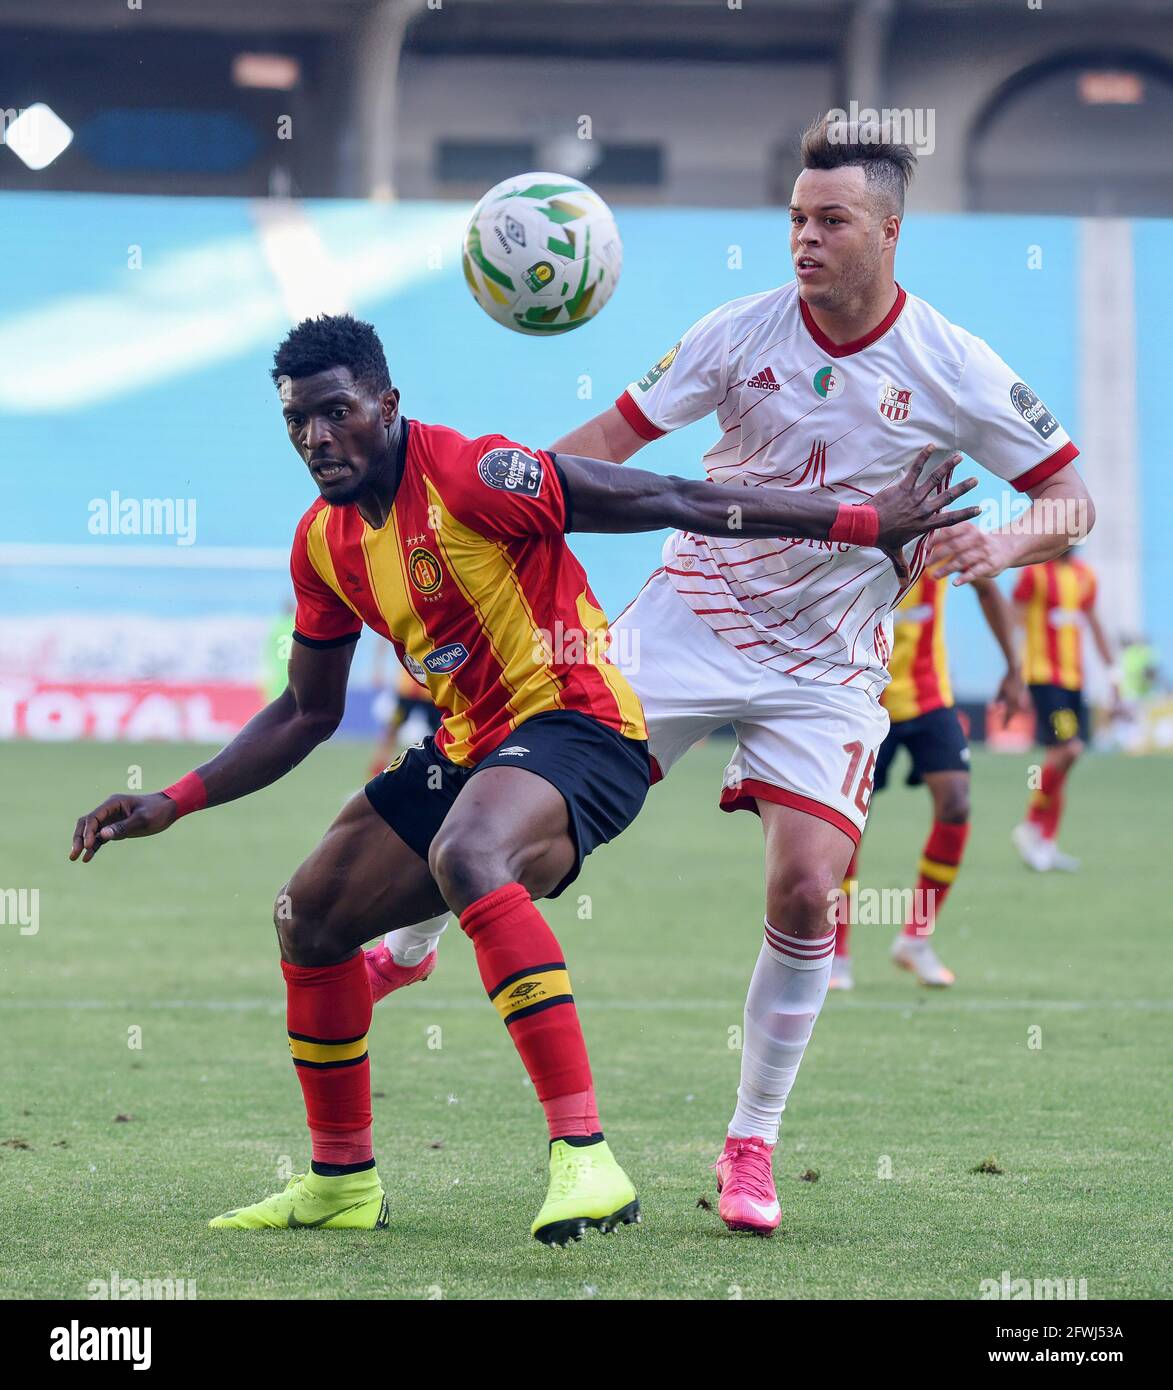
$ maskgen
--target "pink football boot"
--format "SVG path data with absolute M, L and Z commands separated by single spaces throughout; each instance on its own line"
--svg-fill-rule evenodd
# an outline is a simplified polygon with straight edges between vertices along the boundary
M 381 942 L 378 946 L 364 951 L 364 955 L 373 1003 L 377 1004 L 386 995 L 405 986 L 427 979 L 434 970 L 437 962 L 437 951 L 433 950 L 416 965 L 408 967 L 397 964 L 385 943 Z
M 736 1138 L 728 1136 L 722 1153 L 713 1166 L 716 1172 L 719 1198 L 719 1213 L 729 1230 L 769 1237 L 779 1225 L 781 1217 L 772 1174 L 772 1155 L 774 1147 L 758 1137 Z

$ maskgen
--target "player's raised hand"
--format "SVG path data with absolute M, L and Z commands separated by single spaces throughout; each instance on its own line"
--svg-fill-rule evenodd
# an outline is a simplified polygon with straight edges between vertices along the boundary
M 75 862 L 79 857 L 87 864 L 102 846 L 109 841 L 153 835 L 167 829 L 177 817 L 178 809 L 174 800 L 160 792 L 143 795 L 117 794 L 109 797 L 94 810 L 77 820 L 68 859 Z
M 871 501 L 879 520 L 877 547 L 888 555 L 902 584 L 909 579 L 909 569 L 903 554 L 904 545 L 924 535 L 943 528 L 954 527 L 979 515 L 981 509 L 974 507 L 946 511 L 950 504 L 977 486 L 977 478 L 970 478 L 949 486 L 952 472 L 961 460 L 961 454 L 952 453 L 921 482 L 920 476 L 938 446 L 928 443 L 919 452 L 914 462 L 896 482 L 874 494 Z
M 934 574 L 939 577 L 954 575 L 954 586 L 985 578 L 993 579 L 1004 571 L 1007 559 L 1004 549 L 1004 538 L 997 532 L 986 531 L 972 525 L 964 525 L 935 537 L 929 559 L 929 564 Z

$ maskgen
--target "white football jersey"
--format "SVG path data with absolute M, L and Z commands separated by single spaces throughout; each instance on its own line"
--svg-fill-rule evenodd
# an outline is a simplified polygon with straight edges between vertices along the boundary
M 645 376 L 630 384 L 615 404 L 635 430 L 649 440 L 713 413 L 721 433 L 703 456 L 707 474 L 714 483 L 825 492 L 841 502 L 861 503 L 898 478 L 926 442 L 965 453 L 1020 490 L 1027 490 L 1076 457 L 1078 451 L 1060 424 L 1024 382 L 981 340 L 949 322 L 926 302 L 899 289 L 892 311 L 876 329 L 857 342 L 835 345 L 821 333 L 793 284 L 730 302 L 702 318 Z M 665 545 L 663 564 L 681 597 L 721 637 L 754 660 L 811 680 L 859 685 L 878 695 L 886 684 L 891 645 L 891 613 L 902 594 L 892 566 L 878 550 L 822 541 L 715 538 L 675 532 Z M 914 580 L 923 565 L 924 541 L 909 554 Z

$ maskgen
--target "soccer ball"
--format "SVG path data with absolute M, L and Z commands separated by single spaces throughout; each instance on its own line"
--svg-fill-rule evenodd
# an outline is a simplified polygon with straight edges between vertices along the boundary
M 496 185 L 476 204 L 465 235 L 462 260 L 465 278 L 476 302 L 497 322 L 517 332 L 529 334 L 560 334 L 579 327 L 597 314 L 613 293 L 622 268 L 622 244 L 611 210 L 595 192 L 576 179 L 551 173 L 537 172 L 515 176 Z

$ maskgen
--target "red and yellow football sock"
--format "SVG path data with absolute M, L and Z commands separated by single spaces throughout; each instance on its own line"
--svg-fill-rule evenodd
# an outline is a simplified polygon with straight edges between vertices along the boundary
M 312 1143 L 313 1170 L 323 1175 L 334 1175 L 373 1166 L 371 1093 L 367 1035 L 372 1015 L 372 1003 L 364 955 L 360 952 L 340 963 L 322 967 L 307 967 L 281 962 L 287 988 L 287 1021 L 290 1049 L 304 1097 Z
M 557 939 L 521 884 L 512 882 L 478 899 L 460 915 L 461 927 L 472 941 L 482 982 L 507 1027 L 544 1110 L 551 1139 L 602 1138 L 589 1063 L 565 965 Z
M 842 883 L 842 890 L 846 897 L 840 901 L 836 914 L 836 934 L 834 954 L 841 957 L 850 955 L 849 943 L 851 923 L 851 894 L 857 883 L 857 867 L 859 854 L 858 847 L 853 852 Z
M 955 823 L 934 821 L 922 854 L 916 891 L 916 901 L 920 910 L 913 913 L 903 928 L 903 935 L 917 937 L 929 935 L 959 870 L 969 831 L 969 822 Z
M 1067 769 L 1058 764 L 1044 763 L 1039 790 L 1033 792 L 1028 805 L 1027 821 L 1037 826 L 1045 839 L 1052 840 L 1056 838 L 1063 808 L 1063 790 Z

